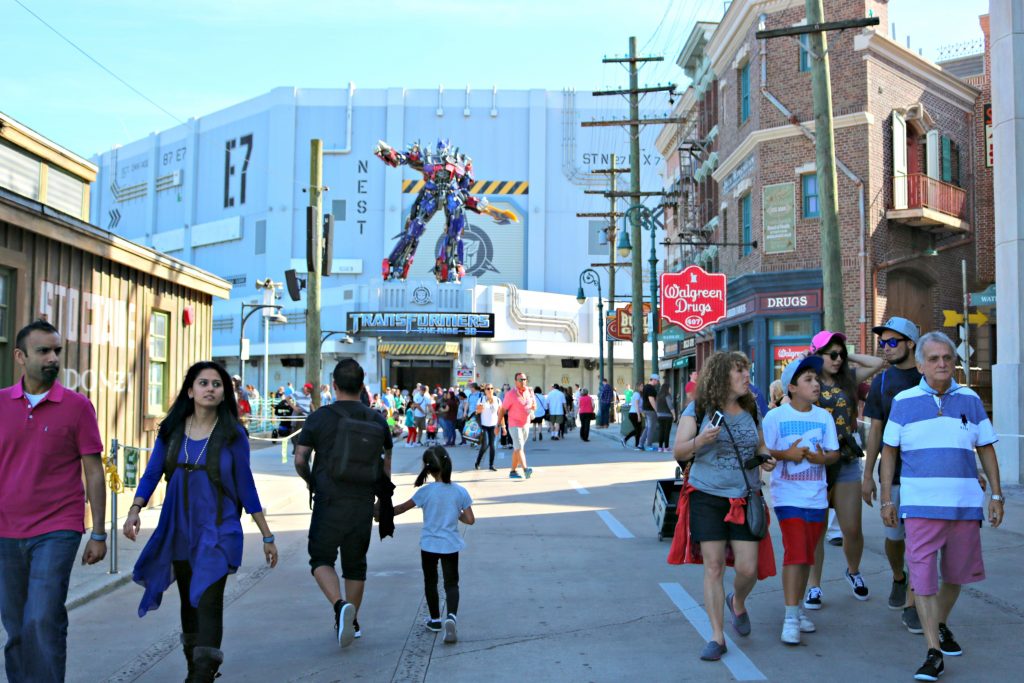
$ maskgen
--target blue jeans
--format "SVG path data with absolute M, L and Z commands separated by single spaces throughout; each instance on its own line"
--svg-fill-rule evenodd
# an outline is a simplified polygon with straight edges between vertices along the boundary
M 65 606 L 71 570 L 80 545 L 82 534 L 74 531 L 57 531 L 25 539 L 0 538 L 0 617 L 8 636 L 4 649 L 6 673 L 9 683 L 47 683 L 64 681 L 68 619 Z
M 606 427 L 609 426 L 609 417 L 611 406 L 611 402 L 599 402 L 599 409 L 597 422 L 598 426 Z
M 451 446 L 455 445 L 455 438 L 454 421 L 444 418 L 439 419 L 440 426 L 445 436 L 445 446 Z

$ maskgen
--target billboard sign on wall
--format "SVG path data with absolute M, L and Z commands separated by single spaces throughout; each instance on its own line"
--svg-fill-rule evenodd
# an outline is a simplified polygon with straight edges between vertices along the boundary
M 764 253 L 768 254 L 783 253 L 795 251 L 796 245 L 795 214 L 795 184 L 791 182 L 763 186 L 763 195 L 762 200 L 763 216 Z

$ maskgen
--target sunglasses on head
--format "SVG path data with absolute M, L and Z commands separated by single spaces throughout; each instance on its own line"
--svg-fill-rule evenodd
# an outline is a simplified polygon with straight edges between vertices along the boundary
M 834 361 L 842 357 L 845 357 L 845 354 L 841 351 L 832 350 L 834 351 L 828 352 L 822 351 L 818 352 L 818 355 L 830 357 L 829 358 Z
M 887 340 L 885 339 L 879 339 L 878 344 L 879 348 L 884 348 L 887 346 L 890 348 L 895 348 L 902 342 L 906 340 L 898 338 L 891 338 Z

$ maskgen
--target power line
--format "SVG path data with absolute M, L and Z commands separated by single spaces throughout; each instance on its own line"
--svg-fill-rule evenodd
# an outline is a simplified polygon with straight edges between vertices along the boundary
M 37 14 L 30 9 L 19 0 L 12 0 L 19 6 L 84 56 L 122 84 L 164 113 L 179 123 L 184 124 L 185 122 L 154 101 L 101 63 L 93 57 Z

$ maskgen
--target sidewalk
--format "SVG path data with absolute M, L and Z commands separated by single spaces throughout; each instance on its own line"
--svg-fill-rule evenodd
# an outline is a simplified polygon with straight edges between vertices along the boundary
M 89 566 L 81 564 L 79 559 L 72 569 L 66 605 L 69 612 L 130 582 L 134 565 L 159 519 L 161 506 L 143 510 L 140 515 L 141 527 L 137 540 L 133 542 L 124 537 L 121 530 L 128 507 L 119 508 L 117 549 L 117 573 L 111 573 L 111 555 L 114 548 L 108 526 L 108 555 L 102 562 Z M 280 463 L 280 445 L 257 441 L 251 441 L 251 459 L 255 482 L 265 512 L 285 507 L 291 502 L 294 496 L 304 494 L 305 489 L 293 474 L 291 463 Z M 88 534 L 84 534 L 77 557 L 81 558 L 88 540 Z M 244 527 L 253 524 L 248 516 L 243 513 L 242 522 Z M 0 644 L 6 640 L 6 632 L 0 627 Z

